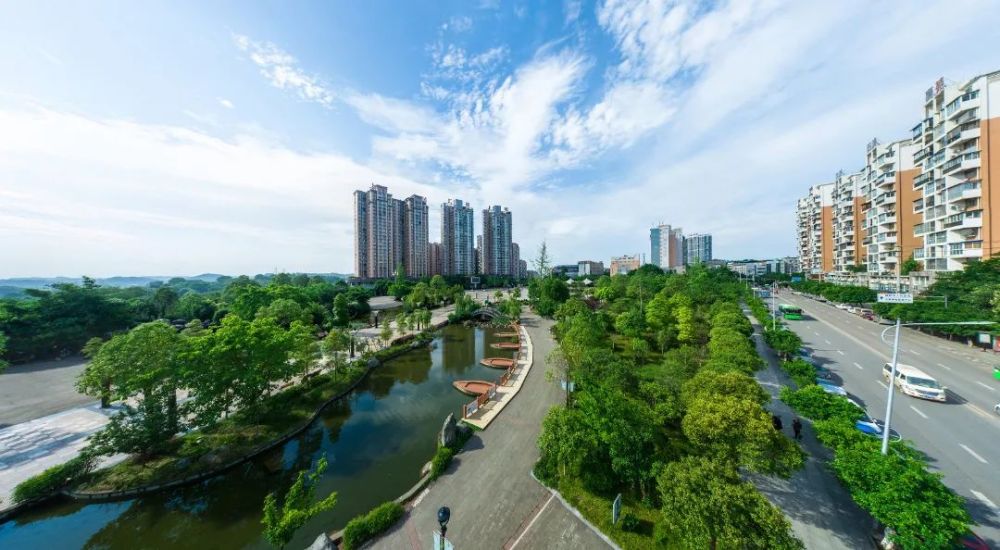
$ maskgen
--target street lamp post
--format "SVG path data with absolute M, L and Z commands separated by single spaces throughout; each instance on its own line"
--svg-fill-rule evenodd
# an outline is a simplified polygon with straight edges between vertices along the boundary
M 439 508 L 437 513 L 437 517 L 441 530 L 441 549 L 443 550 L 447 547 L 446 538 L 446 532 L 447 524 L 450 519 L 450 510 L 446 505 Z
M 890 376 L 887 392 L 888 393 L 885 420 L 885 426 L 882 436 L 882 440 L 881 453 L 885 456 L 888 452 L 890 428 L 894 391 L 898 361 L 899 343 L 901 327 L 908 326 L 951 325 L 991 325 L 996 323 L 989 321 L 945 322 L 901 323 L 900 318 L 897 318 L 895 325 L 888 327 L 881 332 L 880 339 L 885 343 L 885 335 L 890 329 L 895 328 Z
M 772 284 L 771 301 L 772 311 L 772 330 L 776 332 L 776 320 L 777 312 L 775 308 L 775 297 L 777 289 L 777 285 L 776 281 L 773 281 Z

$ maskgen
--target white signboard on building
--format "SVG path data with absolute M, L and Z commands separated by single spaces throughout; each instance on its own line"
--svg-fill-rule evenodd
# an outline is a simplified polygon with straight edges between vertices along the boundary
M 913 303 L 913 297 L 912 293 L 895 293 L 883 292 L 878 294 L 877 301 L 880 303 L 909 304 Z

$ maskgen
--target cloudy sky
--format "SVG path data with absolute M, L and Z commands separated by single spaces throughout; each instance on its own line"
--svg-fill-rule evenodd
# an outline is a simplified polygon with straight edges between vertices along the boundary
M 941 76 L 957 81 L 1000 68 L 1000 11 L 995 2 L 744 1 L 726 2 L 588 1 L 280 2 L 54 2 L 44 0 L 0 5 L 0 276 L 295 272 L 352 271 L 352 191 L 378 182 L 399 197 L 421 193 L 431 202 L 432 240 L 438 240 L 438 204 L 451 197 L 472 201 L 478 211 L 492 203 L 511 207 L 515 238 L 530 258 L 544 239 L 559 263 L 648 251 L 648 227 L 659 221 L 714 235 L 716 256 L 728 258 L 794 254 L 793 201 L 810 185 L 861 165 L 867 140 L 903 137 L 920 118 L 923 91 Z

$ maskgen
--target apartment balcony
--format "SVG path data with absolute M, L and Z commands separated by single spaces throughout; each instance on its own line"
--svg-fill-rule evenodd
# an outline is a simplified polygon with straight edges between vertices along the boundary
M 879 216 L 879 225 L 895 224 L 897 220 L 896 216 L 884 216 Z
M 929 156 L 933 154 L 933 145 L 929 145 L 921 149 L 914 154 L 913 159 L 914 163 L 919 162 L 925 159 Z
M 948 146 L 958 147 L 973 139 L 979 138 L 981 133 L 980 125 L 974 121 L 973 123 L 964 124 L 949 133 L 944 143 Z
M 924 249 L 922 248 L 917 248 L 913 250 L 913 255 L 914 259 L 923 259 L 924 257 Z
M 934 231 L 935 225 L 933 221 L 932 221 L 922 223 L 914 225 L 914 234 L 917 236 L 923 235 Z
M 933 180 L 933 171 L 926 171 L 915 177 L 913 184 L 915 189 L 923 186 L 927 183 Z M 918 160 L 915 156 L 914 160 L 915 162 Z
M 959 243 L 954 243 L 949 245 L 949 255 L 954 258 L 981 258 L 983 254 L 982 245 L 982 241 L 966 241 Z
M 971 151 L 954 157 L 943 165 L 942 170 L 943 174 L 948 174 L 957 170 L 960 171 L 964 171 L 980 167 L 980 151 Z
M 953 120 L 953 124 L 963 124 L 975 121 L 979 121 L 979 115 L 978 108 L 974 108 L 970 110 L 963 110 L 958 112 L 962 113 Z

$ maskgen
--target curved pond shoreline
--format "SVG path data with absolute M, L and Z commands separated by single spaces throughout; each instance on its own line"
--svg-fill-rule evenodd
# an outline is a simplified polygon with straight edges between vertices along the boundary
M 367 373 L 352 392 L 324 408 L 311 424 L 282 445 L 233 467 L 227 472 L 187 487 L 164 489 L 140 498 L 99 504 L 56 501 L 25 512 L 0 528 L 0 546 L 23 547 L 42 541 L 55 541 L 57 547 L 83 547 L 134 548 L 141 534 L 140 547 L 175 545 L 178 533 L 218 548 L 264 547 L 260 539 L 259 511 L 264 494 L 287 488 L 296 472 L 326 454 L 332 466 L 320 484 L 319 495 L 335 490 L 340 494 L 337 508 L 305 526 L 292 546 L 306 546 L 319 534 L 344 525 L 349 518 L 383 501 L 395 499 L 420 479 L 420 469 L 433 454 L 440 425 L 446 414 L 457 412 L 467 398 L 452 389 L 451 380 L 469 377 L 486 378 L 496 373 L 478 365 L 495 329 L 452 326 L 443 329 L 430 346 L 405 351 L 402 355 Z

